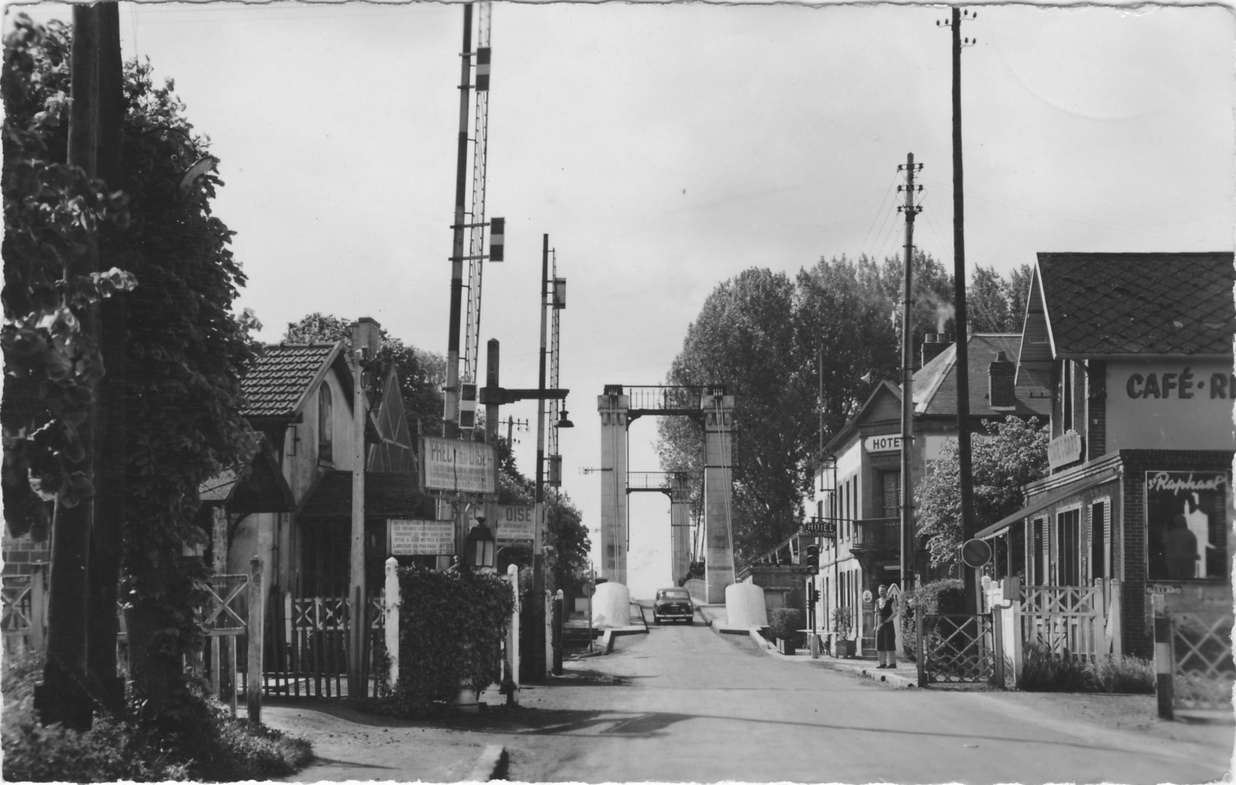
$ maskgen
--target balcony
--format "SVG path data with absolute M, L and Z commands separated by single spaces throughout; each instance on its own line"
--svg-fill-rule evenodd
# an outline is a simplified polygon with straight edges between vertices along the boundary
M 850 550 L 857 552 L 862 551 L 866 552 L 881 551 L 899 551 L 900 533 L 900 520 L 896 518 L 873 518 L 856 521 L 856 535 Z

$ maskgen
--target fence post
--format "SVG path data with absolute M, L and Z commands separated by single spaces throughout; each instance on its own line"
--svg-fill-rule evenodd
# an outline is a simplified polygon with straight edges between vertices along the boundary
M 47 608 L 46 581 L 49 571 L 45 568 L 36 570 L 31 576 L 30 599 L 30 642 L 33 649 L 38 650 L 43 649 L 46 624 L 46 612 Z
M 248 618 L 247 622 L 248 658 L 246 693 L 248 714 L 249 721 L 254 724 L 261 724 L 262 666 L 262 640 L 263 636 L 262 603 L 262 581 L 263 565 L 259 557 L 255 556 L 250 560 L 250 580 L 248 592 Z
M 1158 716 L 1169 720 L 1174 718 L 1173 703 L 1174 699 L 1173 690 L 1174 655 L 1171 628 L 1171 621 L 1166 612 L 1164 600 L 1161 595 L 1153 595 L 1154 609 L 1153 625 L 1154 635 Z
M 506 685 L 508 706 L 518 704 L 517 695 L 520 683 L 520 604 L 519 569 L 517 565 L 512 564 L 507 567 L 507 577 L 510 582 L 514 598 L 513 610 L 507 637 L 507 677 L 511 683 Z
M 927 687 L 927 677 L 924 660 L 924 625 L 923 612 L 921 607 L 916 607 L 915 612 L 916 636 L 916 657 L 917 675 L 918 687 Z
M 1116 656 L 1122 656 L 1122 583 L 1117 579 L 1109 579 L 1109 595 L 1107 614 L 1110 627 L 1111 646 L 1109 651 Z
M 562 589 L 558 589 L 553 599 L 554 612 L 553 617 L 554 634 L 553 649 L 553 673 L 560 676 L 563 672 L 563 662 L 564 604 L 565 597 Z
M 391 694 L 395 691 L 399 670 L 399 622 L 400 590 L 398 578 L 398 564 L 396 558 L 392 556 L 385 563 L 384 633 L 384 640 L 388 661 L 388 670 L 386 676 L 386 687 Z
M 992 626 L 992 633 L 994 668 L 994 679 L 999 689 L 1007 689 L 1005 671 L 1003 624 L 1003 609 L 998 605 L 993 605 L 990 610 L 990 615 Z

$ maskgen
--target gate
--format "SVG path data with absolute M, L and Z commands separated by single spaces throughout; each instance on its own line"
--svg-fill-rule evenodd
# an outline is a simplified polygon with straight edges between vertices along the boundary
M 918 685 L 925 688 L 931 684 L 1004 684 L 1004 661 L 999 630 L 999 617 L 990 613 L 980 614 L 926 614 L 919 611 L 916 615 L 916 650 Z
M 1170 720 L 1177 709 L 1211 711 L 1221 711 L 1230 716 L 1232 691 L 1236 678 L 1231 639 L 1234 617 L 1231 608 L 1208 610 L 1171 611 L 1156 602 L 1154 624 L 1158 703 L 1159 716 Z
M 1056 656 L 1093 659 L 1101 655 L 1121 653 L 1120 610 L 1120 582 L 1099 579 L 1093 586 L 1021 586 L 1020 628 L 1022 647 L 1035 645 Z
M 348 643 L 352 620 L 351 605 L 345 597 L 298 596 L 288 591 L 279 602 L 277 596 L 272 597 L 272 632 L 267 652 L 263 689 L 265 695 L 295 698 L 327 698 L 348 697 Z M 361 661 L 362 697 L 377 697 L 381 690 L 380 668 L 375 668 L 375 658 L 385 657 L 383 597 L 379 595 L 368 600 L 363 622 L 367 628 Z
M 207 585 L 208 597 L 203 626 L 209 642 L 209 661 L 206 667 L 211 694 L 228 702 L 235 716 L 237 710 L 238 661 L 237 650 L 238 638 L 248 637 L 248 603 L 250 596 L 250 576 L 246 574 L 211 576 Z
M 44 642 L 46 603 L 46 591 L 44 583 L 44 571 L 34 574 L 3 576 L 2 615 L 0 619 L 0 628 L 3 632 L 3 652 L 10 657 L 19 656 L 42 648 Z

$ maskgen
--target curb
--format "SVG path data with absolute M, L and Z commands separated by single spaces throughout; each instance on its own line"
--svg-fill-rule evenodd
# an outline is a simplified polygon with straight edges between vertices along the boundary
M 485 782 L 495 779 L 505 779 L 504 771 L 510 761 L 506 748 L 500 745 L 487 745 L 480 755 L 469 774 L 464 779 L 468 781 Z

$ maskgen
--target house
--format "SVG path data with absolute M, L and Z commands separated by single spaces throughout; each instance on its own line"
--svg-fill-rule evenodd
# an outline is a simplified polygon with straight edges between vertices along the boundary
M 282 344 L 266 347 L 241 383 L 246 402 L 242 413 L 259 436 L 259 449 L 243 471 L 230 470 L 202 485 L 203 515 L 213 517 L 212 559 L 216 572 L 245 573 L 254 555 L 264 561 L 263 595 L 267 604 L 281 606 L 290 597 L 346 597 L 348 592 L 352 509 L 352 477 L 356 454 L 365 455 L 365 551 L 367 588 L 375 596 L 381 584 L 384 561 L 389 554 L 388 519 L 434 518 L 433 503 L 418 491 L 412 438 L 394 368 L 380 378 L 366 379 L 366 394 L 357 402 L 354 391 L 354 364 L 347 359 L 344 341 L 330 343 Z M 354 413 L 356 405 L 365 406 L 364 429 L 357 429 Z
M 873 597 L 879 584 L 901 585 L 901 484 L 902 400 L 900 387 L 883 380 L 878 382 L 856 415 L 823 449 L 815 461 L 812 495 L 806 501 L 807 524 L 829 529 L 829 536 L 809 539 L 819 546 L 819 571 L 809 579 L 818 596 L 815 609 L 818 628 L 837 633 L 834 616 L 838 608 L 847 609 L 856 639 L 870 643 L 874 628 Z M 1012 358 L 1017 356 L 1020 335 L 974 333 L 967 335 L 968 382 L 971 432 L 983 432 L 983 420 L 1002 420 L 1008 416 L 1046 421 L 1051 401 L 1048 388 L 1035 378 L 1015 379 Z M 955 343 L 946 343 L 933 334 L 922 344 L 922 365 L 913 378 L 913 442 L 910 453 L 910 469 L 914 478 L 921 478 L 948 442 L 956 442 L 958 381 Z M 933 577 L 920 543 L 907 558 L 907 579 L 918 574 L 920 583 Z
M 1034 380 L 1052 389 L 1049 476 L 1025 487 L 1026 507 L 977 533 L 995 547 L 995 577 L 1020 576 L 1026 585 L 1085 586 L 1098 578 L 1122 581 L 1122 649 L 1146 657 L 1152 650 L 1151 597 L 1231 605 L 1232 462 L 1236 449 L 1233 420 L 1236 377 L 1233 373 L 1234 284 L 1233 253 L 1039 253 L 1015 366 L 1019 385 Z

